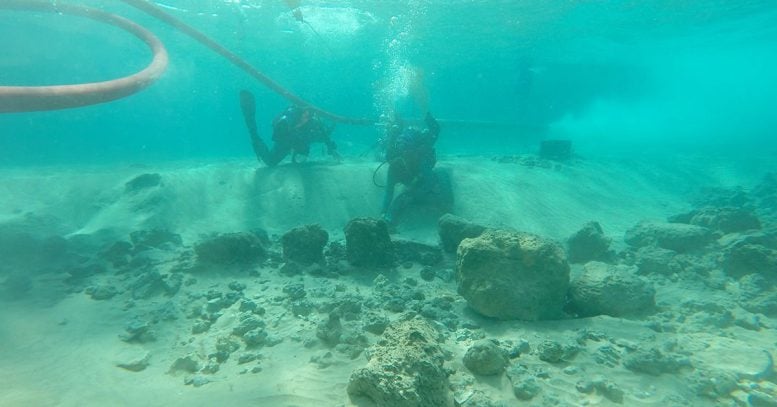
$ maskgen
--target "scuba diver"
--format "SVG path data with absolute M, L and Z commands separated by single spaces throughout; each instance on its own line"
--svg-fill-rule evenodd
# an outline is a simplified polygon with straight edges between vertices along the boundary
M 335 158 L 338 162 L 342 159 L 336 149 L 336 144 L 329 138 L 333 128 L 326 126 L 320 117 L 309 107 L 295 106 L 290 106 L 273 120 L 273 131 L 272 138 L 274 144 L 271 150 L 258 135 L 255 114 L 255 99 L 251 92 L 242 89 L 240 93 L 240 99 L 243 116 L 251 139 L 252 146 L 258 160 L 263 162 L 270 167 L 275 166 L 291 153 L 293 163 L 306 161 L 312 143 L 317 142 L 326 144 L 328 154 Z
M 388 168 L 382 210 L 382 218 L 390 224 L 396 223 L 399 216 L 412 206 L 421 206 L 426 205 L 433 206 L 442 211 L 448 211 L 454 202 L 448 174 L 435 169 L 436 159 L 436 153 L 434 145 L 440 132 L 440 127 L 437 121 L 431 114 L 427 112 L 425 118 L 426 129 L 404 126 L 400 120 L 388 128 L 386 137 L 384 141 L 385 153 L 385 159 L 384 164 L 388 164 Z M 404 185 L 403 191 L 394 199 L 394 195 L 396 184 Z

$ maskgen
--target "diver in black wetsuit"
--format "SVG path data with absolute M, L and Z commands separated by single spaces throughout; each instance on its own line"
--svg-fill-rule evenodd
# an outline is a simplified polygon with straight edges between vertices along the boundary
M 243 90 L 240 94 L 241 106 L 246 125 L 248 129 L 254 151 L 258 159 L 270 167 L 275 166 L 291 153 L 293 163 L 304 162 L 309 154 L 311 144 L 317 142 L 324 143 L 329 154 L 340 162 L 341 158 L 336 149 L 336 144 L 329 138 L 333 128 L 326 126 L 320 117 L 311 108 L 296 106 L 291 106 L 273 120 L 273 147 L 270 149 L 259 136 L 255 116 L 255 102 L 254 97 L 250 92 Z
M 425 117 L 426 129 L 420 129 L 399 124 L 390 127 L 385 140 L 385 158 L 388 168 L 382 210 L 382 218 L 390 223 L 395 223 L 398 216 L 412 205 L 433 205 L 444 211 L 449 210 L 453 202 L 453 197 L 448 177 L 446 173 L 434 170 L 436 162 L 436 153 L 434 145 L 440 132 L 440 127 L 436 119 L 428 112 Z M 405 186 L 404 190 L 394 199 L 395 185 L 400 184 Z

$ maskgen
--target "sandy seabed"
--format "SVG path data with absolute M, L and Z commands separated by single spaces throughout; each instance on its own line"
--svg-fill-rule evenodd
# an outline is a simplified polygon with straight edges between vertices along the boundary
M 115 167 L 5 169 L 0 179 L 0 384 L 1 406 L 85 406 L 184 405 L 335 406 L 370 405 L 367 401 L 349 399 L 346 389 L 352 371 L 366 364 L 365 351 L 381 337 L 361 329 L 367 317 L 395 321 L 427 305 L 446 304 L 443 309 L 421 314 L 443 333 L 452 393 L 462 406 L 587 405 L 776 405 L 777 387 L 772 359 L 777 355 L 777 318 L 741 307 L 741 280 L 718 269 L 645 276 L 656 290 L 657 312 L 640 318 L 595 317 L 533 322 L 492 320 L 475 314 L 456 290 L 454 254 L 433 267 L 433 279 L 422 278 L 423 265 L 408 261 L 389 269 L 355 268 L 342 260 L 323 269 L 292 269 L 279 260 L 280 236 L 299 225 L 318 224 L 329 233 L 330 253 L 344 244 L 343 226 L 352 218 L 378 216 L 382 190 L 373 184 L 374 162 L 319 163 L 263 168 L 247 160 Z M 660 160 L 614 158 L 580 159 L 559 163 L 524 157 L 443 157 L 438 165 L 451 174 L 456 200 L 452 213 L 478 224 L 533 233 L 561 243 L 590 220 L 599 222 L 617 254 L 629 250 L 624 241 L 625 232 L 642 220 L 661 220 L 693 209 L 700 196 L 751 191 L 775 165 L 771 163 L 743 168 L 725 160 L 698 156 L 673 157 Z M 268 260 L 241 267 L 181 268 L 191 260 L 193 245 L 213 234 L 265 230 L 270 240 Z M 529 400 L 518 400 L 507 374 L 485 377 L 472 374 L 461 362 L 466 351 L 477 339 L 496 339 L 504 348 L 521 348 L 509 362 L 531 374 L 538 388 Z M 181 238 L 135 254 L 120 271 L 101 257 L 116 242 L 130 242 L 131 233 L 161 230 Z M 392 232 L 392 239 L 438 244 L 437 216 L 422 214 L 404 220 Z M 644 372 L 623 366 L 625 356 L 636 349 L 655 349 L 686 361 L 667 371 Z M 342 320 L 343 337 L 357 338 L 343 347 L 323 342 L 316 333 L 342 299 L 357 304 L 353 317 Z M 268 340 L 249 348 L 234 331 L 248 302 L 256 305 Z M 385 280 L 419 296 L 403 309 L 380 306 L 375 280 Z M 176 290 L 138 290 L 138 273 L 128 269 L 133 265 L 166 278 L 173 274 L 183 274 Z M 201 332 L 193 328 L 213 299 L 238 298 Z M 536 349 L 548 340 L 576 350 L 555 363 L 541 360 Z M 614 393 L 585 387 L 585 383 L 608 383 Z M 761 215 L 763 230 L 774 230 L 776 219 Z M 148 185 L 127 183 L 153 173 Z M 216 363 L 213 355 L 226 349 L 227 358 Z M 572 263 L 572 279 L 584 266 Z M 759 271 L 777 276 L 777 269 Z M 84 272 L 83 264 L 98 265 Z

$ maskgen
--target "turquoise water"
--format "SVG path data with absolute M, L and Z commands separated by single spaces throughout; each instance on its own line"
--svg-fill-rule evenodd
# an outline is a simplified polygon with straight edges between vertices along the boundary
M 777 398 L 774 345 L 777 341 L 777 140 L 777 2 L 773 1 L 300 0 L 301 22 L 283 0 L 153 0 L 158 7 L 210 36 L 304 100 L 342 116 L 379 120 L 388 114 L 420 119 L 425 102 L 441 123 L 434 197 L 410 195 L 408 210 L 391 225 L 357 218 L 381 216 L 389 165 L 376 163 L 374 151 L 382 126 L 338 124 L 333 136 L 344 159 L 339 166 L 316 144 L 309 164 L 269 167 L 255 160 L 237 95 L 246 88 L 255 94 L 260 137 L 269 141 L 272 120 L 289 103 L 188 36 L 119 0 L 50 0 L 49 4 L 84 4 L 128 18 L 156 33 L 171 54 L 167 72 L 146 90 L 114 102 L 67 110 L 0 114 L 0 407 L 150 405 L 371 406 L 349 387 L 372 355 L 393 353 L 411 361 L 412 382 L 450 393 L 460 406 L 567 405 L 681 406 L 772 405 Z M 0 86 L 29 86 L 104 81 L 141 70 L 151 58 L 142 41 L 119 29 L 78 16 L 2 9 L 12 0 L 0 0 Z M 481 338 L 510 352 L 510 362 L 496 349 L 497 377 L 469 367 L 465 359 Z M 570 139 L 577 156 L 559 161 L 536 155 L 541 140 Z M 382 329 L 414 320 L 430 322 L 428 328 L 406 328 L 408 347 L 387 351 L 382 346 L 406 342 Z M 407 351 L 423 343 L 423 353 L 446 353 L 445 368 L 429 378 L 428 364 Z M 464 293 L 464 272 L 486 276 L 481 285 L 500 292 Z M 495 254 L 483 254 L 483 268 L 462 265 L 481 243 Z M 350 251 L 364 243 L 359 259 L 387 258 L 376 268 L 352 261 Z M 404 364 L 379 363 L 388 381 L 406 373 Z M 556 298 L 545 306 L 512 301 L 516 292 L 530 299 Z M 487 278 L 498 271 L 521 273 L 518 279 Z M 316 265 L 298 264 L 300 254 L 314 254 Z M 440 350 L 426 333 L 439 328 Z M 541 307 L 536 315 L 508 313 Z M 488 227 L 503 230 L 475 237 Z
M 206 33 L 293 92 L 323 108 L 346 116 L 377 117 L 402 101 L 407 70 L 422 69 L 431 111 L 449 124 L 439 144 L 442 154 L 521 153 L 536 150 L 537 141 L 544 138 L 570 138 L 581 153 L 627 148 L 740 150 L 775 150 L 774 131 L 777 126 L 777 5 L 771 1 L 620 2 L 518 1 L 302 1 L 303 23 L 297 22 L 284 2 L 167 0 L 157 3 L 170 13 Z M 171 54 L 170 68 L 156 84 L 138 94 L 112 103 L 62 111 L 0 114 L 0 165 L 7 166 L 251 157 L 236 95 L 242 87 L 256 92 L 261 133 L 267 136 L 270 121 L 287 103 L 207 49 L 163 23 L 118 1 L 70 2 L 86 4 L 130 18 L 159 35 Z M 132 73 L 145 65 L 150 57 L 141 42 L 121 30 L 79 17 L 0 10 L 0 85 L 36 85 L 102 80 Z M 372 126 L 339 125 L 334 136 L 346 155 L 357 156 L 369 148 L 380 133 Z

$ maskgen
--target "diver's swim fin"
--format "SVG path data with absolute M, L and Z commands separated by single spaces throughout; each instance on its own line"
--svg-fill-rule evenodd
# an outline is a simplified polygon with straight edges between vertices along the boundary
M 249 132 L 252 146 L 258 160 L 264 162 L 269 166 L 274 166 L 280 160 L 274 161 L 266 144 L 259 138 L 255 116 L 256 112 L 255 99 L 252 93 L 246 90 L 240 90 L 240 100 L 241 108 L 245 122 Z
M 240 102 L 243 115 L 245 123 L 252 138 L 258 137 L 258 133 L 256 121 L 255 116 L 256 114 L 255 99 L 252 93 L 246 90 L 240 90 Z

